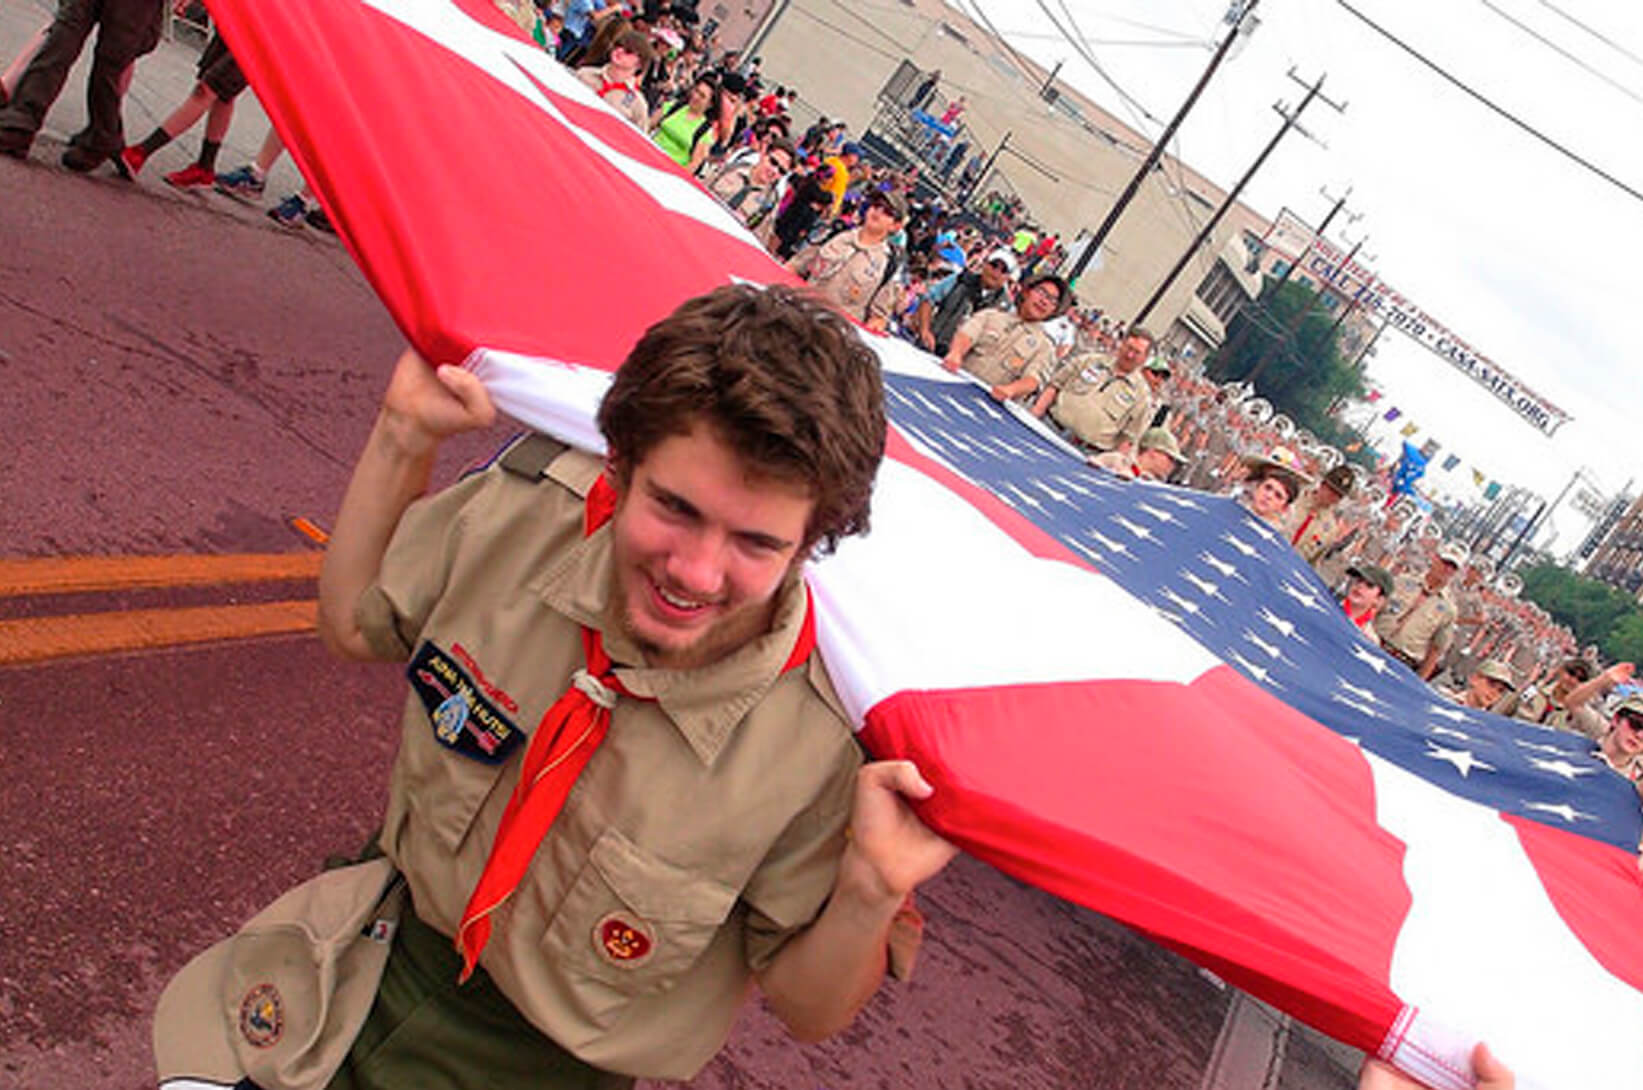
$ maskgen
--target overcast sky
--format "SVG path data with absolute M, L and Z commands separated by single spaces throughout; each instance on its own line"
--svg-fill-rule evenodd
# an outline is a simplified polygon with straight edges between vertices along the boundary
M 1643 202 L 1559 154 L 1432 73 L 1332 0 L 1261 0 L 1256 33 L 1220 69 L 1179 134 L 1179 155 L 1227 188 L 1241 175 L 1280 123 L 1270 105 L 1298 102 L 1305 90 L 1284 75 L 1292 66 L 1304 80 L 1326 73 L 1325 95 L 1348 106 L 1342 114 L 1315 102 L 1302 122 L 1327 148 L 1292 133 L 1245 192 L 1245 200 L 1270 217 L 1287 205 L 1315 226 L 1330 206 L 1318 189 L 1352 190 L 1349 206 L 1363 216 L 1333 238 L 1344 245 L 1366 234 L 1370 265 L 1385 281 L 1575 418 L 1548 439 L 1438 357 L 1389 329 L 1368 373 L 1420 431 L 1463 459 L 1455 472 L 1429 471 L 1440 492 L 1473 494 L 1471 468 L 1553 498 L 1577 468 L 1586 467 L 1606 491 L 1643 483 L 1643 388 L 1634 362 L 1637 321 L 1643 314 L 1635 251 L 1643 241 Z M 1628 185 L 1643 192 L 1643 6 L 1614 0 L 1349 0 L 1354 7 L 1505 110 Z M 1225 28 L 1226 0 L 1065 0 L 1102 70 L 1159 121 L 1139 126 L 1155 137 L 1185 98 Z M 990 19 L 1021 49 L 1047 65 L 1066 58 L 1063 77 L 1134 125 L 1137 117 L 1056 32 L 1037 0 L 979 0 Z M 1557 520 L 1559 553 L 1576 546 L 1588 524 L 1566 507 Z M 1060 17 L 1062 0 L 1043 0 Z

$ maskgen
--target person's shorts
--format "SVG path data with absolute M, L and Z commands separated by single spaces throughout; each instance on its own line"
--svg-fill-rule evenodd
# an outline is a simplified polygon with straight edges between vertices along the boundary
M 219 101 L 228 102 L 236 98 L 247 86 L 246 78 L 219 33 L 213 33 L 201 55 L 197 70 L 198 80 L 216 95 Z

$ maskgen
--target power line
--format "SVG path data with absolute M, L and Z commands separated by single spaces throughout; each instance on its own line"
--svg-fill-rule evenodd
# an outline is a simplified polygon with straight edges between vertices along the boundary
M 1064 28 L 1044 0 L 1037 0 L 1038 6 L 1067 41 L 1101 79 L 1129 106 L 1154 124 L 1162 123 L 1142 103 L 1126 91 L 1106 71 L 1096 59 L 1093 53 L 1083 41 L 1083 36 L 1064 0 L 1058 0 L 1059 7 L 1068 20 Z
M 1517 117 L 1469 86 L 1359 11 L 1346 0 L 1335 0 L 1339 5 L 1366 25 L 1450 84 L 1499 116 L 1579 165 L 1613 185 L 1635 199 L 1643 203 L 1643 193 L 1632 187 Z
M 1539 0 L 1541 5 L 1605 45 L 1639 65 L 1643 65 L 1643 58 L 1632 52 L 1602 33 L 1573 16 L 1548 0 Z
M 1499 17 L 1589 74 L 1597 78 L 1633 100 L 1643 104 L 1643 97 L 1590 65 L 1581 58 L 1546 37 L 1494 3 L 1490 0 L 1479 0 L 1483 5 Z
M 1188 48 L 1200 50 L 1209 50 L 1214 48 L 1214 43 L 1201 40 L 1114 39 L 1083 37 L 1079 40 L 1090 46 L 1158 48 Z M 1010 37 L 1016 39 L 1041 40 L 1062 40 L 1065 35 L 1039 31 L 1017 30 L 1005 32 Z

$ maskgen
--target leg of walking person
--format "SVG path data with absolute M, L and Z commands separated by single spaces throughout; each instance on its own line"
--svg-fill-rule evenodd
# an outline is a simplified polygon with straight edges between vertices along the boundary
M 0 109 L 0 152 L 19 158 L 25 157 L 52 103 L 56 100 L 98 17 L 103 0 L 60 0 L 57 13 L 34 54 L 20 75 L 4 109 Z
M 64 166 L 77 171 L 88 171 L 120 152 L 124 143 L 121 115 L 122 91 L 128 68 L 139 58 L 157 47 L 163 25 L 163 0 L 101 0 L 100 23 L 92 68 L 87 81 L 87 125 L 74 135 L 63 157 Z

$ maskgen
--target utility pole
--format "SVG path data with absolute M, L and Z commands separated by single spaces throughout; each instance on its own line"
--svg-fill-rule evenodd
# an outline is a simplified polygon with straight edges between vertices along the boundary
M 1275 104 L 1274 108 L 1284 119 L 1283 123 L 1249 168 L 1218 207 L 1161 284 L 1133 319 L 1131 324 L 1143 323 L 1158 303 L 1241 194 L 1244 188 L 1289 131 L 1297 125 L 1301 116 L 1314 99 L 1319 97 L 1325 77 L 1321 74 L 1309 88 L 1301 103 L 1292 111 L 1287 111 L 1282 104 Z M 1325 103 L 1339 112 L 1347 108 L 1345 103 L 1336 103 L 1324 96 Z M 1296 79 L 1292 68 L 1289 78 Z
M 1064 65 L 1065 61 L 1060 59 L 1056 64 L 1047 77 L 1040 90 L 1040 97 L 1046 100 L 1050 100 L 1050 91 L 1057 75 Z
M 1343 209 L 1353 189 L 1349 186 L 1344 194 L 1335 199 L 1330 210 L 1301 251 L 1286 267 L 1272 290 L 1274 296 L 1279 288 L 1286 284 L 1303 263 L 1312 249 L 1322 239 L 1335 218 Z M 1240 325 L 1238 332 L 1230 342 L 1224 343 L 1218 353 L 1220 363 L 1231 361 L 1246 338 L 1252 322 L 1247 321 Z M 1349 213 L 1348 220 L 1354 222 L 1361 217 L 1361 213 Z M 1320 187 L 1319 193 L 1328 199 L 1328 192 Z M 1257 297 L 1255 305 L 1261 305 Z
M 1313 305 L 1327 290 L 1321 276 L 1317 290 L 1296 313 L 1276 341 L 1269 341 L 1255 364 L 1244 380 L 1253 383 L 1264 369 L 1274 351 L 1284 351 L 1307 317 L 1311 314 Z M 1353 244 L 1343 263 L 1343 268 L 1349 268 L 1367 237 Z M 1340 325 L 1338 320 L 1335 329 Z
M 1171 120 L 1091 238 L 1090 243 L 1068 276 L 1069 284 L 1076 288 L 1078 280 L 1167 148 L 1168 144 L 1240 34 L 1259 0 L 1249 0 L 1237 14 L 1228 32 L 1196 84 L 1176 114 Z

